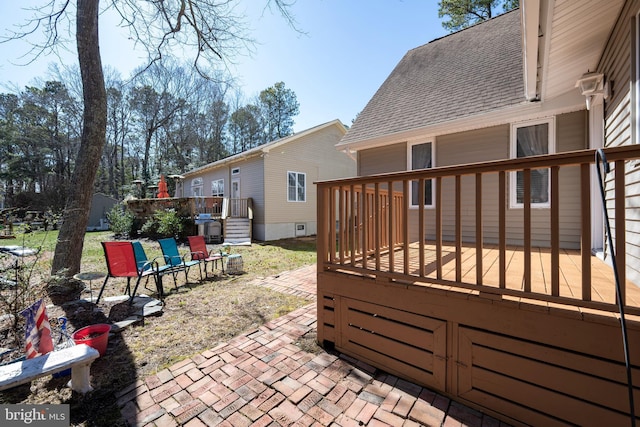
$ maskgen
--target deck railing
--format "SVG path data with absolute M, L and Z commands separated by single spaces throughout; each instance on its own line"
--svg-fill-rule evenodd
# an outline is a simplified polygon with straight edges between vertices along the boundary
M 252 198 L 225 198 L 222 208 L 222 219 L 225 219 L 229 217 L 236 218 L 246 218 L 253 219 L 253 205 Z
M 329 181 L 318 183 L 318 271 L 338 270 L 401 282 L 434 284 L 474 290 L 489 294 L 526 298 L 548 302 L 615 311 L 616 304 L 593 299 L 591 234 L 593 186 L 596 175 L 594 149 L 548 155 Z M 640 160 L 640 145 L 604 149 L 613 172 L 606 177 L 607 208 L 611 218 L 620 283 L 625 283 L 625 226 L 625 210 L 626 162 Z M 561 294 L 561 277 L 560 258 L 567 248 L 577 249 L 581 284 L 580 296 Z M 548 170 L 549 183 L 548 202 L 542 210 L 532 202 L 532 171 Z M 535 282 L 539 279 L 532 263 L 532 255 L 539 246 L 547 249 L 550 265 L 547 290 L 540 291 Z M 507 265 L 512 262 L 507 253 L 515 244 L 523 253 L 517 287 L 507 285 Z M 522 203 L 515 208 L 509 204 L 510 175 L 521 172 L 518 198 Z M 498 251 L 496 264 L 491 266 L 482 264 L 488 250 Z M 484 283 L 489 267 L 498 270 L 497 284 Z M 464 247 L 474 247 L 472 260 L 463 259 Z M 567 209 L 576 214 L 576 218 L 566 218 Z M 454 270 L 443 272 L 443 266 L 454 265 Z M 476 270 L 470 281 L 467 267 Z M 630 307 L 631 313 L 640 314 L 640 308 Z M 623 287 L 622 299 L 628 306 Z M 419 210 L 411 204 L 428 207 Z
M 219 218 L 222 216 L 223 208 L 223 197 L 216 197 L 213 196 L 209 197 L 192 197 L 192 207 L 194 215 L 203 214 L 210 214 L 212 218 Z
M 223 219 L 230 217 L 248 218 L 252 220 L 253 214 L 253 204 L 251 198 L 231 198 L 207 196 L 208 197 L 194 197 L 190 198 L 194 215 L 201 214 L 211 214 L 212 218 Z

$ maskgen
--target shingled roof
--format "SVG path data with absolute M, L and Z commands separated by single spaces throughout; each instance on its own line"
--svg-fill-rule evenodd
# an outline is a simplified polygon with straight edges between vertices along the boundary
M 409 51 L 402 59 L 363 110 L 339 145 L 373 139 L 386 135 L 398 133 L 466 117 L 524 102 L 524 90 L 522 60 L 522 41 L 519 10 L 515 10 L 469 28 L 438 39 Z

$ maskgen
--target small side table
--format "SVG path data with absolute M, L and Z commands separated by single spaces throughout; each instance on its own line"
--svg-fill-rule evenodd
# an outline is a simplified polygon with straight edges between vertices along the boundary
M 93 303 L 92 282 L 93 280 L 102 279 L 107 275 L 103 272 L 81 272 L 83 273 L 78 273 L 73 276 L 73 278 L 78 280 L 85 281 L 89 281 L 90 297 Z
M 228 254 L 227 257 L 227 274 L 243 274 L 243 260 L 241 254 Z

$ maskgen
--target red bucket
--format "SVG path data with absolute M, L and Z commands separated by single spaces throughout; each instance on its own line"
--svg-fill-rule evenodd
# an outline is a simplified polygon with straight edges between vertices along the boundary
M 99 351 L 100 356 L 103 356 L 106 352 L 108 341 L 108 335 L 112 325 L 106 324 L 93 324 L 80 329 L 73 333 L 73 339 L 76 344 L 85 344 Z

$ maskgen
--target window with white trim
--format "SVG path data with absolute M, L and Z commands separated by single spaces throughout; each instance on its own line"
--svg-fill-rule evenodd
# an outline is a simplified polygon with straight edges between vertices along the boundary
M 287 174 L 287 193 L 289 202 L 306 202 L 306 174 L 298 172 L 288 171 Z
M 410 170 L 415 170 L 432 168 L 434 163 L 433 146 L 433 142 L 428 142 L 424 143 L 409 144 L 409 156 L 408 163 L 410 166 Z M 424 207 L 433 207 L 433 191 L 432 180 L 426 180 L 424 184 Z M 411 181 L 411 207 L 418 207 L 420 202 L 419 197 L 419 181 Z
M 512 124 L 511 129 L 511 148 L 510 152 L 511 158 L 518 158 L 550 154 L 555 153 L 555 121 L 553 117 L 541 120 Z M 545 208 L 550 206 L 550 169 L 532 169 L 531 174 L 531 207 Z M 522 208 L 524 201 L 524 171 L 520 171 L 510 174 L 510 207 L 515 208 Z
M 231 174 L 232 176 L 239 175 L 240 173 L 240 168 L 238 167 L 234 168 L 231 169 Z
M 220 179 L 216 180 L 212 180 L 211 183 L 211 192 L 212 196 L 217 197 L 224 197 L 224 179 Z
M 202 197 L 203 195 L 203 178 L 199 177 L 201 178 L 196 178 L 192 179 L 191 184 L 191 192 L 193 197 Z

